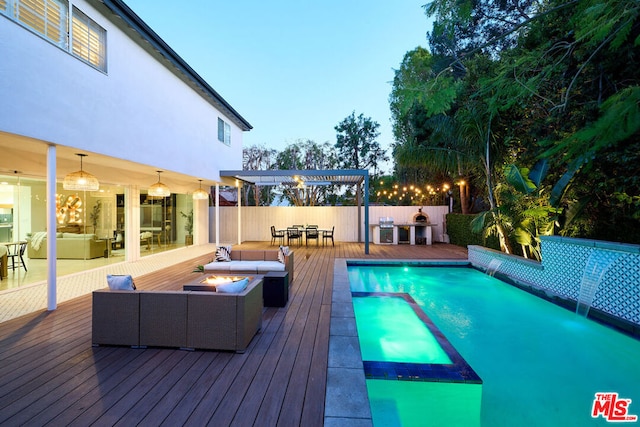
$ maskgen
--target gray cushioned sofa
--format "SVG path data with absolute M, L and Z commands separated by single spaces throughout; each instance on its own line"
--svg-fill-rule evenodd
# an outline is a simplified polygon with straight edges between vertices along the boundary
M 255 277 L 242 292 L 237 294 L 193 291 L 119 291 L 104 289 L 93 291 L 92 324 L 92 341 L 94 345 L 123 345 L 135 347 L 145 347 L 150 346 L 195 349 L 228 350 L 239 352 L 244 352 L 253 337 L 261 329 L 263 304 L 262 277 Z
M 294 265 L 294 255 L 291 251 L 284 259 L 284 263 L 278 262 L 278 250 L 232 250 L 230 256 L 232 261 L 224 262 L 220 262 L 214 261 L 203 266 L 204 270 L 209 273 L 214 272 L 228 274 L 265 274 L 271 271 L 288 271 L 289 284 L 293 281 Z

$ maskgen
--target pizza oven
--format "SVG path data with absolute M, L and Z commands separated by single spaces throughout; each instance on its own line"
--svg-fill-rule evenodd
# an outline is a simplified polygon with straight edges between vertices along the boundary
M 422 208 L 419 208 L 417 213 L 413 215 L 412 221 L 415 225 L 415 232 L 414 241 L 416 245 L 425 245 L 427 242 L 426 234 L 427 232 L 427 228 L 424 224 L 429 224 L 429 218 L 427 214 L 422 211 Z
M 413 216 L 412 221 L 414 223 L 429 223 L 429 218 L 427 214 L 423 212 L 422 213 L 422 208 L 419 208 L 417 213 Z

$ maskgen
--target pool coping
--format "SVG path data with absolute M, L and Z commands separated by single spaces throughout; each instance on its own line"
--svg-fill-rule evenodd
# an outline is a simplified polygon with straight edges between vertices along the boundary
M 470 265 L 469 260 L 417 260 L 413 259 L 401 260 L 375 260 L 335 258 L 334 263 L 328 361 L 327 374 L 327 383 L 325 397 L 325 406 L 324 425 L 329 427 L 338 426 L 351 426 L 356 427 L 373 426 L 372 418 L 367 391 L 364 366 L 361 356 L 351 292 L 348 278 L 347 263 L 374 265 L 394 264 L 440 266 L 459 266 Z

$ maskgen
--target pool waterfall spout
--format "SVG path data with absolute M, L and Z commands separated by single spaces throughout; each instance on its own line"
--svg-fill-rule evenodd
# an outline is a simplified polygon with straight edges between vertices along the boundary
M 496 274 L 500 268 L 503 262 L 502 260 L 495 258 L 494 258 L 490 260 L 486 269 L 486 274 L 487 274 L 492 277 Z
M 576 314 L 587 317 L 597 290 L 605 274 L 616 260 L 620 257 L 621 253 L 606 251 L 596 251 L 591 252 L 586 264 L 581 282 L 580 287 L 576 310 Z

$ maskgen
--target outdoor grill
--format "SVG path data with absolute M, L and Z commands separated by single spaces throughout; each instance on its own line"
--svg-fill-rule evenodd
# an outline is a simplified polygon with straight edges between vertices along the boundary
M 393 243 L 393 235 L 394 219 L 391 217 L 380 217 L 379 220 L 380 243 Z

